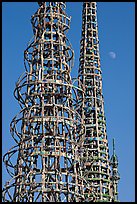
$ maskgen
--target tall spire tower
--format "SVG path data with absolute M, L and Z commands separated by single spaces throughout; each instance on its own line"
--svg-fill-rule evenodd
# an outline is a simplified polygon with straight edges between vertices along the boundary
M 84 90 L 84 98 L 83 103 L 79 111 L 81 115 L 83 114 L 85 126 L 86 126 L 86 135 L 84 141 L 83 169 L 83 175 L 86 180 L 85 197 L 86 201 L 111 201 L 112 198 L 110 188 L 110 176 L 109 153 L 107 136 L 106 131 L 106 120 L 104 110 L 104 103 L 102 91 L 102 73 L 100 65 L 99 44 L 98 34 L 97 13 L 96 2 L 83 2 L 82 23 L 82 35 L 80 45 L 80 62 L 78 74 L 78 78 L 83 86 L 78 86 Z M 79 93 L 79 97 L 81 100 L 81 96 Z
M 11 133 L 16 143 L 4 156 L 4 161 L 8 172 L 12 178 L 5 184 L 3 192 L 3 202 L 10 202 L 77 202 L 83 198 L 83 182 L 81 178 L 81 168 L 79 156 L 79 149 L 76 142 L 82 137 L 83 125 L 83 121 L 74 107 L 77 101 L 76 91 L 71 79 L 70 72 L 73 65 L 73 51 L 67 38 L 66 33 L 70 26 L 70 19 L 66 14 L 65 9 L 66 7 L 65 2 L 38 2 L 39 7 L 37 11 L 31 18 L 34 36 L 24 53 L 25 73 L 19 78 L 14 92 L 15 96 L 21 107 L 21 111 L 13 119 L 11 123 Z
M 111 187 L 112 193 L 111 191 L 112 195 L 112 200 L 113 202 L 117 202 L 119 201 L 118 198 L 118 184 L 120 177 L 118 170 L 118 158 L 115 152 L 115 139 L 113 139 L 113 152 L 110 162 L 110 164 L 112 168 L 111 183 Z

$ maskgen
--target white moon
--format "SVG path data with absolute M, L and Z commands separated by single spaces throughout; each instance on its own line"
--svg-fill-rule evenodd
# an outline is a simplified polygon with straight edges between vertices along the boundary
M 111 51 L 110 53 L 109 51 L 109 56 L 113 59 L 117 58 L 116 57 L 116 53 Z

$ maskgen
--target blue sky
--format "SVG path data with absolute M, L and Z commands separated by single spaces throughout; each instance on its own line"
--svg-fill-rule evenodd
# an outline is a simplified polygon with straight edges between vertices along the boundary
M 115 137 L 116 147 L 116 152 L 119 159 L 119 170 L 121 177 L 119 184 L 119 200 L 124 202 L 131 201 L 131 202 L 135 201 L 135 122 L 135 45 L 135 3 L 131 2 L 97 2 L 98 16 L 98 23 L 100 46 L 101 65 L 103 80 L 103 92 L 105 104 L 105 110 L 107 125 L 107 130 L 110 152 L 110 156 L 112 152 L 112 138 Z M 27 46 L 27 44 L 32 37 L 32 29 L 30 19 L 38 7 L 37 3 L 31 2 L 3 2 L 2 5 L 2 145 L 3 154 L 5 153 L 15 144 L 10 134 L 10 123 L 12 119 L 20 110 L 19 105 L 13 95 L 15 84 L 21 74 L 25 71 L 23 63 L 23 53 Z M 75 63 L 72 72 L 72 77 L 76 77 L 79 64 L 79 55 L 82 18 L 82 2 L 67 2 L 67 14 L 72 17 L 70 29 L 67 36 L 71 43 L 75 53 Z M 3 184 L 9 177 L 3 164 Z M 108 53 L 113 52 L 117 55 L 115 58 Z

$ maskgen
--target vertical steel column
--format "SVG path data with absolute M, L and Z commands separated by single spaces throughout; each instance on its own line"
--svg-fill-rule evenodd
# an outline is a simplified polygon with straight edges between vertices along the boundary
M 27 48 L 24 53 L 24 58 L 25 72 L 18 80 L 14 93 L 22 109 L 13 119 L 11 123 L 11 133 L 17 145 L 11 148 L 4 156 L 4 160 L 8 172 L 11 176 L 11 180 L 5 184 L 3 192 L 3 201 L 18 202 L 61 202 L 79 201 L 83 199 L 83 180 L 81 176 L 80 153 L 78 144 L 84 133 L 83 122 L 80 115 L 77 110 L 78 108 L 76 90 L 83 91 L 74 86 L 71 79 L 70 72 L 73 65 L 73 51 L 69 42 L 66 36 L 66 32 L 70 26 L 70 19 L 65 12 L 66 7 L 65 2 L 38 2 L 39 7 L 36 13 L 32 16 L 31 20 L 34 34 L 33 38 L 29 43 Z
M 83 176 L 86 180 L 85 185 L 85 201 L 111 201 L 110 184 L 110 176 L 109 155 L 108 144 L 106 130 L 106 120 L 104 112 L 104 103 L 102 91 L 102 72 L 100 66 L 99 43 L 98 36 L 97 13 L 96 2 L 83 2 L 82 23 L 82 32 L 80 54 L 80 63 L 79 68 L 78 77 L 83 87 L 79 86 L 83 89 L 84 93 L 84 97 L 83 104 L 79 111 L 82 115 L 84 112 L 84 120 L 86 128 L 86 135 L 84 140 L 83 169 Z M 81 98 L 80 94 L 78 98 Z

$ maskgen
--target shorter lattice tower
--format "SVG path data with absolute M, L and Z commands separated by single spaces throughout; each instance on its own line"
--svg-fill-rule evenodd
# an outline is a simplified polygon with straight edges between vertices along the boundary
M 78 142 L 81 139 L 84 132 L 83 121 L 78 112 L 76 88 L 73 84 L 77 81 L 72 82 L 70 74 L 73 63 L 73 59 L 74 53 L 66 36 L 66 33 L 70 26 L 70 19 L 66 14 L 65 9 L 66 7 L 65 2 L 38 2 L 39 6 L 38 10 L 31 18 L 34 36 L 24 53 L 24 62 L 26 71 L 19 79 L 16 85 L 14 94 L 20 105 L 21 111 L 14 118 L 11 123 L 11 133 L 16 143 L 4 156 L 4 160 L 7 170 L 11 177 L 4 187 L 3 194 L 3 201 L 6 202 L 76 202 L 83 200 L 83 180 L 81 176 L 81 169 Z

